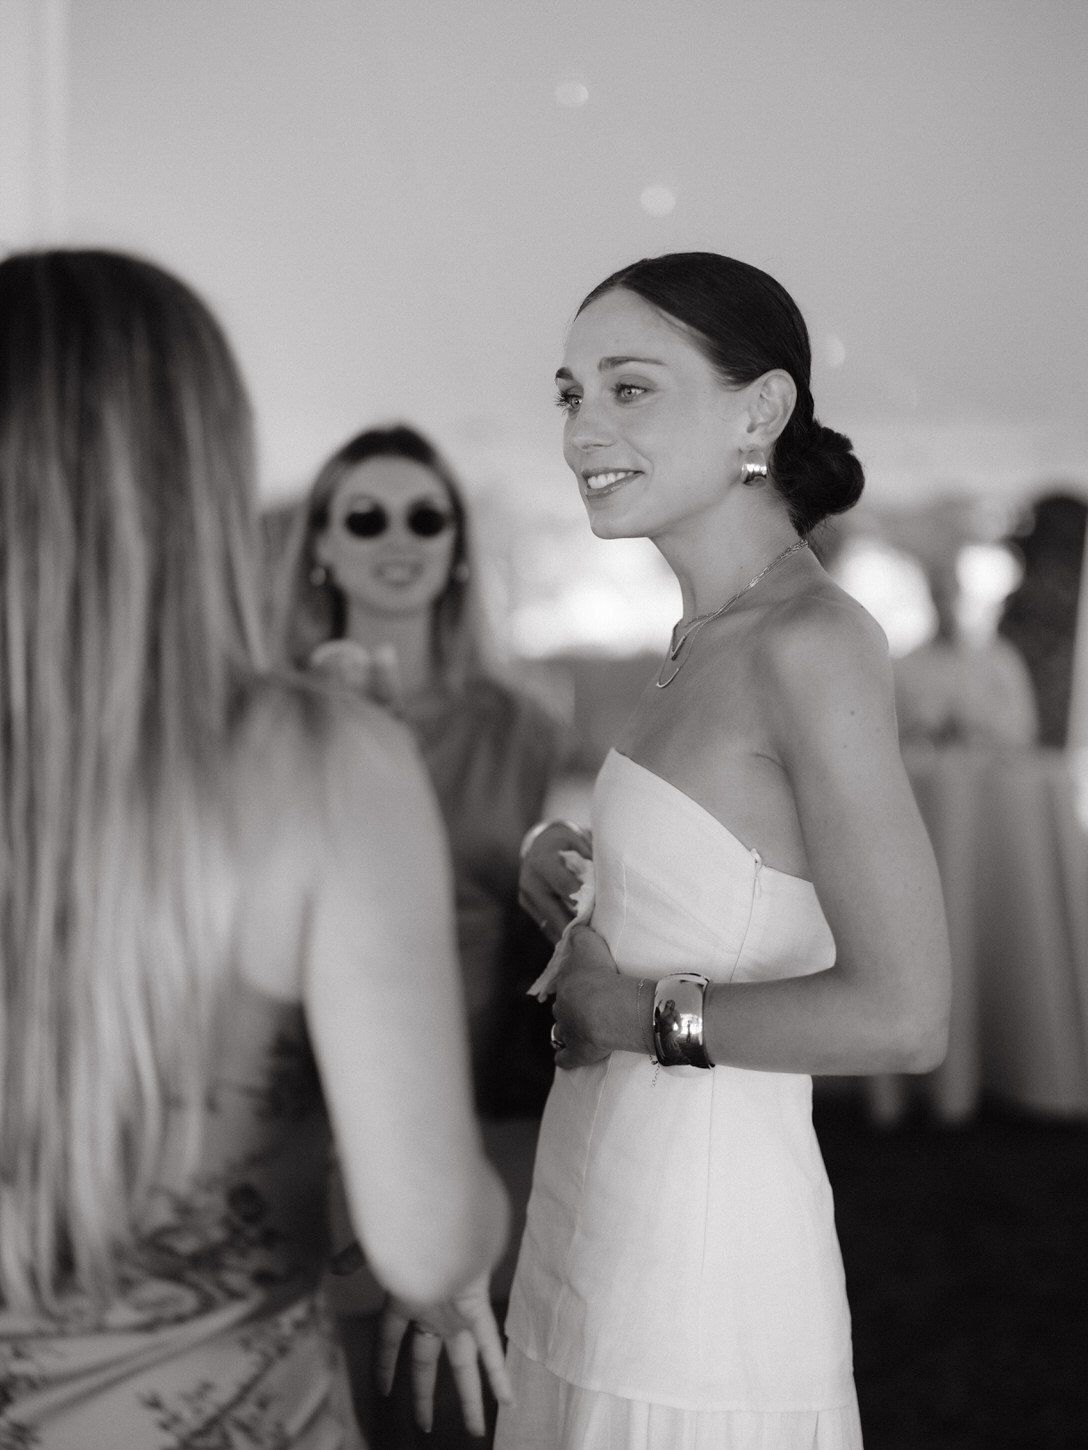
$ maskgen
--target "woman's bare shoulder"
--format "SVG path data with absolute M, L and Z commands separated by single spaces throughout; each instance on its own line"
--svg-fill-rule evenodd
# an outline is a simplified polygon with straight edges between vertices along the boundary
M 306 678 L 282 676 L 263 680 L 249 701 L 235 741 L 233 778 L 238 815 L 258 844 L 282 838 L 284 832 L 308 841 L 312 850 L 331 828 L 358 815 L 362 822 L 381 814 L 394 792 L 421 769 L 410 732 L 383 709 L 357 697 Z
M 826 575 L 806 589 L 789 595 L 776 603 L 762 622 L 759 643 L 760 654 L 770 667 L 772 676 L 788 680 L 799 674 L 806 680 L 825 672 L 839 678 L 843 672 L 874 671 L 884 680 L 890 680 L 890 657 L 885 632 L 865 607 Z
M 307 933 L 316 903 L 336 892 L 360 906 L 371 882 L 382 878 L 383 854 L 405 820 L 424 817 L 429 804 L 414 746 L 406 729 L 375 705 L 291 680 L 268 680 L 253 692 L 236 733 L 230 778 L 233 832 L 239 884 L 236 944 L 240 969 L 247 979 L 275 996 L 295 1000 L 301 996 Z
M 881 627 L 862 605 L 828 578 L 781 601 L 769 612 L 760 634 L 758 677 L 764 716 L 771 724 L 773 738 L 782 756 L 792 755 L 799 742 L 804 743 L 806 753 L 824 740 L 828 749 L 837 750 L 843 741 L 857 733 L 888 742 L 888 748 L 897 741 L 894 702 L 894 683 L 887 639 Z

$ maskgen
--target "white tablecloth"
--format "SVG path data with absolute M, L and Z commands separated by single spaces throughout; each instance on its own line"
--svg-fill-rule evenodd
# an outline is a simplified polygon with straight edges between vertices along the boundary
M 1006 1102 L 1049 1114 L 1088 1115 L 1088 833 L 1078 812 L 1078 785 L 1072 757 L 1056 750 L 1005 750 L 950 747 L 912 755 L 907 763 L 919 806 L 932 839 L 944 888 L 952 949 L 953 1001 L 949 1052 L 943 1067 L 921 1079 L 881 1078 L 865 1084 L 875 1115 L 888 1121 L 902 1112 L 911 1093 L 921 1092 L 942 1119 L 959 1122 L 972 1114 L 984 1092 Z

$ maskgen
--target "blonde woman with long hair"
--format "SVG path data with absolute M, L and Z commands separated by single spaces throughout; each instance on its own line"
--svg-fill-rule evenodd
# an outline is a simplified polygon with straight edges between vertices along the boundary
M 355 1228 L 378 1275 L 414 1316 L 413 1367 L 424 1389 L 446 1343 L 470 1424 L 482 1428 L 478 1355 L 505 1394 L 497 1335 L 487 1302 L 487 1273 L 504 1245 L 506 1205 L 471 1115 L 469 1065 L 441 822 L 410 740 L 383 712 L 264 676 L 256 597 L 254 493 L 249 404 L 217 322 L 187 287 L 155 266 L 111 252 L 63 251 L 12 256 L 0 264 L 0 1012 L 0 1446 L 359 1446 L 343 1365 L 322 1301 L 328 1156 L 334 1132 Z

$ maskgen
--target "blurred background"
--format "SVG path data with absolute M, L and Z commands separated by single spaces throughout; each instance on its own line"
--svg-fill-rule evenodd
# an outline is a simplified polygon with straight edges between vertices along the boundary
M 678 595 L 649 543 L 594 541 L 563 463 L 551 381 L 576 304 L 605 274 L 642 255 L 689 247 L 723 251 L 770 270 L 794 295 L 811 328 L 817 413 L 852 438 L 869 475 L 864 503 L 820 542 L 828 565 L 883 623 L 896 661 L 905 751 L 943 872 L 958 970 L 950 1063 L 929 1082 L 824 1086 L 817 1102 L 855 1305 L 861 1406 L 874 1447 L 1088 1445 L 1085 1224 L 1088 1220 L 1088 869 L 1084 750 L 1088 743 L 1088 623 L 1082 569 L 1088 466 L 1088 7 L 1083 0 L 550 0 L 397 0 L 0 0 L 0 249 L 57 242 L 109 245 L 148 254 L 194 283 L 226 324 L 256 402 L 263 493 L 273 540 L 328 452 L 361 427 L 403 417 L 431 435 L 459 470 L 473 508 L 492 623 L 510 663 L 563 713 L 571 732 L 570 768 L 557 805 L 582 811 L 588 779 L 678 615 Z M 969 677 L 972 700 L 950 700 Z
M 1088 487 L 1088 178 L 1086 174 L 1088 14 L 1082 0 L 692 0 L 533 4 L 470 0 L 0 0 L 0 242 L 9 247 L 53 237 L 143 250 L 194 281 L 225 320 L 256 398 L 266 499 L 290 500 L 337 442 L 371 421 L 405 416 L 440 442 L 477 501 L 496 619 L 515 652 L 539 656 L 573 644 L 624 652 L 658 642 L 676 615 L 676 599 L 648 544 L 595 545 L 561 460 L 551 384 L 569 317 L 588 288 L 625 261 L 664 250 L 708 247 L 769 269 L 794 295 L 811 326 L 817 409 L 853 439 L 868 469 L 867 513 L 912 510 L 950 494 L 983 500 L 982 535 L 1001 534 L 1007 512 L 1046 486 Z M 896 649 L 925 631 L 914 602 L 891 626 Z

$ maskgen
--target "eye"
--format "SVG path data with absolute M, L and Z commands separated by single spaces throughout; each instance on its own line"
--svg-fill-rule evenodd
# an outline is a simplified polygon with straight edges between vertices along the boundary
M 385 509 L 378 503 L 357 503 L 343 516 L 343 525 L 346 531 L 357 538 L 373 538 L 383 534 L 388 524 L 388 516 Z
M 453 522 L 452 515 L 433 504 L 423 502 L 410 507 L 407 516 L 408 527 L 417 536 L 423 538 L 434 538 L 444 532 Z
M 569 416 L 576 412 L 581 401 L 580 395 L 570 390 L 558 390 L 555 399 L 556 406 Z
M 631 402 L 649 390 L 643 386 L 632 383 L 620 382 L 615 385 L 613 391 L 616 397 L 622 402 Z

